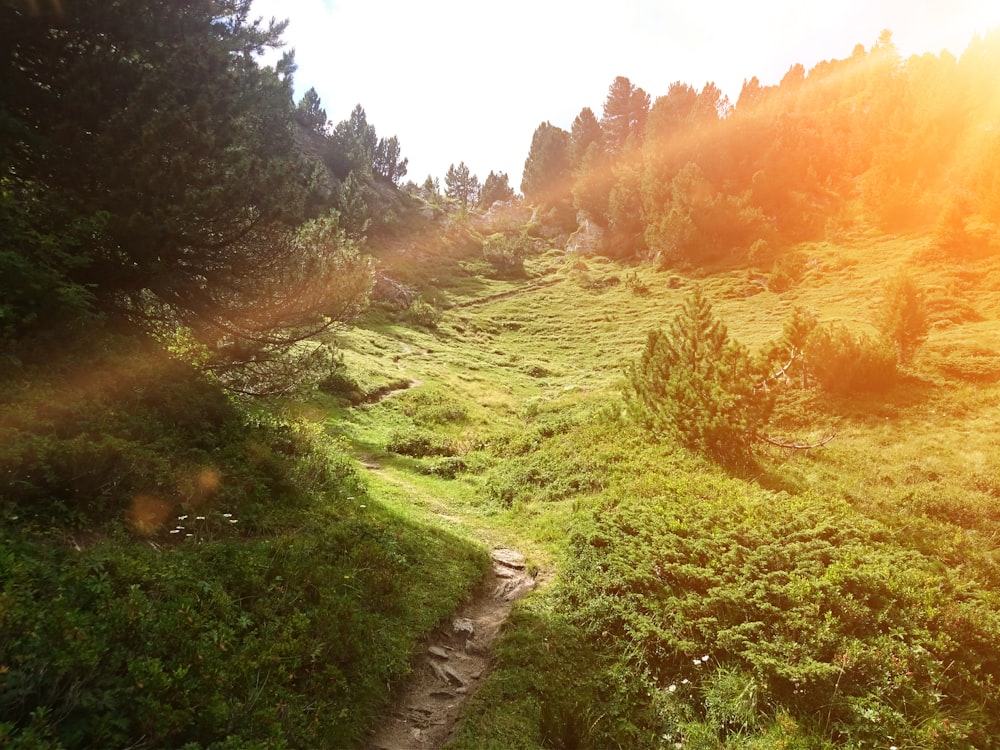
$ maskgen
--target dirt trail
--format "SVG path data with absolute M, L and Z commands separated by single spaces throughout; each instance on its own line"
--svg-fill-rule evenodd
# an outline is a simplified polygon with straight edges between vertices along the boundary
M 508 614 L 513 602 L 534 588 L 536 581 L 526 570 L 523 555 L 510 549 L 494 549 L 491 554 L 492 568 L 473 598 L 427 640 L 415 662 L 412 674 L 398 696 L 394 705 L 366 746 L 367 750 L 435 750 L 443 745 L 453 732 L 464 704 L 475 692 L 489 668 L 492 644 Z
M 491 568 L 469 601 L 423 643 L 413 664 L 413 671 L 398 693 L 390 710 L 377 724 L 377 728 L 365 745 L 365 750 L 438 750 L 454 732 L 465 703 L 474 694 L 489 668 L 493 644 L 515 601 L 535 588 L 537 580 L 527 571 L 523 555 L 515 550 L 496 548 L 491 551 Z M 409 382 L 379 393 L 369 403 L 377 403 L 423 383 L 412 377 Z M 384 468 L 373 456 L 359 456 L 360 462 L 370 471 L 383 472 Z M 401 341 L 404 356 L 415 354 L 413 348 Z M 438 509 L 434 513 L 448 520 L 462 522 Z M 403 363 L 397 359 L 397 368 L 404 370 Z M 401 485 L 406 484 L 397 480 L 389 480 Z

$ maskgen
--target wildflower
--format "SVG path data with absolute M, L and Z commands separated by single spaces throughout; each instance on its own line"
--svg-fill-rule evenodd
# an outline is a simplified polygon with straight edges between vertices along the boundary
M 232 517 L 232 514 L 230 513 L 222 513 L 223 517 L 228 519 Z
M 700 658 L 702 662 L 706 662 L 710 659 L 709 655 L 704 655 Z
M 685 685 L 690 684 L 690 681 L 686 678 L 684 678 L 681 682 L 681 684 Z
M 204 516 L 196 516 L 195 520 L 199 521 L 203 521 L 207 518 Z
M 171 535 L 172 534 L 175 534 L 180 533 L 181 529 L 177 528 L 170 530 Z
M 672 693 L 675 692 L 677 688 L 676 684 L 672 684 L 667 687 L 668 691 Z
M 693 663 L 695 667 L 701 666 L 701 660 L 697 658 L 695 658 L 694 660 L 693 658 Z
M 238 523 L 238 519 L 231 519 L 230 518 L 229 523 L 232 524 Z
M 189 537 L 193 537 L 193 535 L 192 533 L 188 533 L 184 536 Z
M 361 509 L 365 509 L 367 507 L 366 504 L 361 504 L 360 507 Z
M 188 517 L 188 515 L 184 514 L 186 515 L 179 515 L 177 518 L 182 521 L 182 520 L 186 520 Z

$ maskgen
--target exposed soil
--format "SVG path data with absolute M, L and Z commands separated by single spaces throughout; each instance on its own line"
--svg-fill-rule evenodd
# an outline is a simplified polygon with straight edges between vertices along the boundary
M 463 705 L 475 692 L 489 668 L 492 644 L 507 616 L 514 601 L 534 588 L 537 581 L 526 571 L 523 555 L 510 549 L 494 549 L 491 554 L 492 568 L 472 599 L 426 641 L 414 662 L 412 674 L 400 691 L 394 705 L 366 745 L 367 750 L 436 750 L 447 741 L 455 729 Z
M 513 602 L 536 587 L 536 579 L 526 569 L 523 554 L 513 550 L 498 547 L 491 552 L 492 565 L 470 601 L 462 607 L 424 642 L 414 662 L 410 677 L 400 688 L 390 709 L 377 724 L 377 728 L 365 745 L 366 750 L 436 750 L 444 745 L 454 731 L 465 703 L 475 692 L 489 669 L 493 643 L 509 613 Z M 408 383 L 386 389 L 368 403 L 377 403 L 423 383 L 412 378 Z M 362 465 L 372 471 L 383 471 L 382 467 L 374 457 L 361 456 Z M 404 355 L 413 354 L 413 349 L 403 342 Z

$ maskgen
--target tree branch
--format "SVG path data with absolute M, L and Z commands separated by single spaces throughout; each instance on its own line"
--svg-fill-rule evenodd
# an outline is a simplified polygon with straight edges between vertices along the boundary
M 808 450 L 824 446 L 830 442 L 836 437 L 836 433 L 833 433 L 814 444 L 808 444 L 797 442 L 789 442 L 765 435 L 761 436 L 764 441 L 772 445 L 783 448 L 795 450 Z

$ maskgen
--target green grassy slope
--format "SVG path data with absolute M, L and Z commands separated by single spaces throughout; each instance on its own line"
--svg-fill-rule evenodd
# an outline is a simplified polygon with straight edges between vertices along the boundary
M 420 385 L 384 403 L 334 415 L 328 426 L 382 466 L 385 485 L 453 528 L 479 529 L 485 537 L 523 545 L 557 571 L 554 584 L 518 607 L 491 675 L 452 748 L 760 747 L 801 746 L 993 747 L 999 668 L 992 645 L 1000 633 L 994 531 L 997 490 L 997 420 L 998 263 L 989 257 L 961 263 L 934 258 L 926 239 L 858 233 L 835 242 L 799 245 L 804 270 L 797 282 L 780 294 L 767 288 L 767 273 L 722 267 L 693 274 L 543 252 L 530 260 L 523 292 L 501 296 L 502 284 L 450 294 L 451 307 L 434 330 L 405 330 L 384 325 L 343 337 L 349 355 L 379 339 L 385 362 Z M 805 306 L 826 320 L 872 331 L 881 282 L 902 265 L 927 292 L 932 326 L 927 344 L 890 390 L 876 395 L 789 391 L 775 416 L 774 433 L 811 441 L 835 431 L 837 439 L 818 451 L 763 450 L 752 473 L 738 478 L 668 445 L 656 445 L 622 419 L 622 367 L 642 349 L 647 330 L 669 321 L 692 286 L 700 285 L 734 336 L 755 349 L 776 338 L 794 306 Z M 447 288 L 447 270 L 438 268 L 438 283 Z

